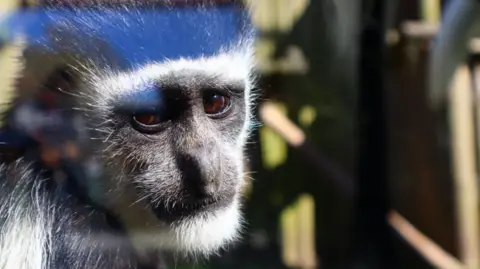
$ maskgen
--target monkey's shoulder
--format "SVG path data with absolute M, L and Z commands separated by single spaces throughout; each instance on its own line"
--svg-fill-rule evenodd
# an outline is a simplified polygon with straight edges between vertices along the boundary
M 16 253 L 7 249 L 17 249 L 25 254 L 23 258 L 23 263 L 33 264 L 33 259 L 40 261 L 38 269 L 75 268 L 116 268 L 121 269 L 140 268 L 134 252 L 124 233 L 109 215 L 94 207 L 83 203 L 70 194 L 56 188 L 46 173 L 39 172 L 31 164 L 21 160 L 9 164 L 5 163 L 0 164 L 0 232 L 2 236 L 0 240 L 0 247 L 3 252 L 0 256 L 0 263 L 9 264 L 22 258 Z

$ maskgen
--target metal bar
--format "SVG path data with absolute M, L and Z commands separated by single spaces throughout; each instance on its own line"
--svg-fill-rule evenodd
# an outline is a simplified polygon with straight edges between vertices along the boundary
M 434 108 L 438 108 L 441 104 L 446 102 L 446 91 L 457 68 L 469 53 L 466 45 L 470 42 L 476 31 L 480 29 L 478 26 L 480 22 L 480 2 L 472 0 L 458 0 L 451 3 L 446 10 L 440 31 L 438 32 L 429 61 L 428 92 L 431 105 Z

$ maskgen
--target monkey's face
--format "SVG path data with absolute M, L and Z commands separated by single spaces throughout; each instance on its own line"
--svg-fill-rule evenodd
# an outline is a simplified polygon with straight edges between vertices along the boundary
M 126 206 L 115 211 L 125 215 L 124 222 L 143 222 L 142 218 L 134 220 L 128 218 L 134 215 L 151 214 L 159 224 L 150 224 L 156 234 L 146 233 L 155 244 L 188 252 L 200 252 L 206 254 L 216 250 L 237 236 L 241 220 L 239 199 L 244 177 L 243 151 L 250 123 L 251 111 L 251 89 L 249 57 L 239 53 L 226 53 L 215 57 L 192 60 L 181 60 L 149 65 L 134 71 L 107 76 L 99 75 L 90 80 L 78 105 L 83 106 L 90 126 L 94 133 L 92 141 L 96 146 L 109 175 L 108 181 L 102 184 L 107 193 L 116 193 L 108 198 L 113 207 Z M 141 98 L 153 100 L 158 97 L 160 101 L 158 106 L 136 108 L 131 111 L 121 111 L 117 109 L 129 98 Z M 140 208 L 141 213 L 128 213 L 133 208 Z

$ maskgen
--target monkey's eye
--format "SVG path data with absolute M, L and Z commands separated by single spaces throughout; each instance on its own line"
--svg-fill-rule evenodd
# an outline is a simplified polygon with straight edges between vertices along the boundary
M 143 125 L 149 126 L 156 125 L 159 123 L 160 123 L 160 118 L 158 115 L 152 114 L 142 114 L 138 115 L 135 115 L 133 116 L 134 120 Z
M 208 92 L 204 94 L 203 99 L 203 104 L 205 113 L 211 117 L 219 117 L 224 116 L 227 111 L 229 111 L 229 110 L 231 106 L 230 97 L 227 96 L 217 92 Z
M 132 126 L 138 131 L 144 133 L 156 133 L 162 130 L 162 123 L 163 122 L 161 117 L 159 114 L 151 113 L 143 113 L 141 114 L 136 114 L 132 116 Z

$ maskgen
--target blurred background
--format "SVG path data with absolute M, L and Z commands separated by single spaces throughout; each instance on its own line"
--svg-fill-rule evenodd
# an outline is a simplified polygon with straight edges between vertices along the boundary
M 474 27 L 480 3 L 466 0 L 404 0 L 400 1 L 350 0 L 250 0 L 243 3 L 252 10 L 252 19 L 258 31 L 257 49 L 259 82 L 262 92 L 256 113 L 262 125 L 253 135 L 249 148 L 249 175 L 252 179 L 246 194 L 245 213 L 247 224 L 244 240 L 210 261 L 195 265 L 178 264 L 176 268 L 300 268 L 304 269 L 383 268 L 480 268 L 480 241 L 478 214 L 479 123 L 477 54 L 480 50 Z M 67 63 L 81 62 L 92 57 L 120 68 L 150 60 L 156 49 L 168 49 L 156 39 L 155 10 L 136 15 L 152 21 L 152 29 L 144 29 L 141 37 L 116 26 L 114 19 L 97 28 L 100 38 L 96 43 L 83 44 L 81 31 L 74 33 L 63 31 L 61 27 L 72 16 L 71 11 L 61 10 L 47 16 L 43 8 L 47 1 L 0 0 L 1 37 L 0 64 L 0 95 L 7 101 L 13 91 L 34 91 L 50 73 Z M 241 7 L 230 1 L 219 1 L 221 17 L 207 26 L 227 35 L 236 31 L 235 19 Z M 448 30 L 442 37 L 440 23 L 456 4 L 465 11 L 451 12 Z M 82 1 L 68 1 L 80 9 Z M 207 25 L 208 14 L 198 20 Z M 176 30 L 173 18 L 172 27 L 163 34 Z

